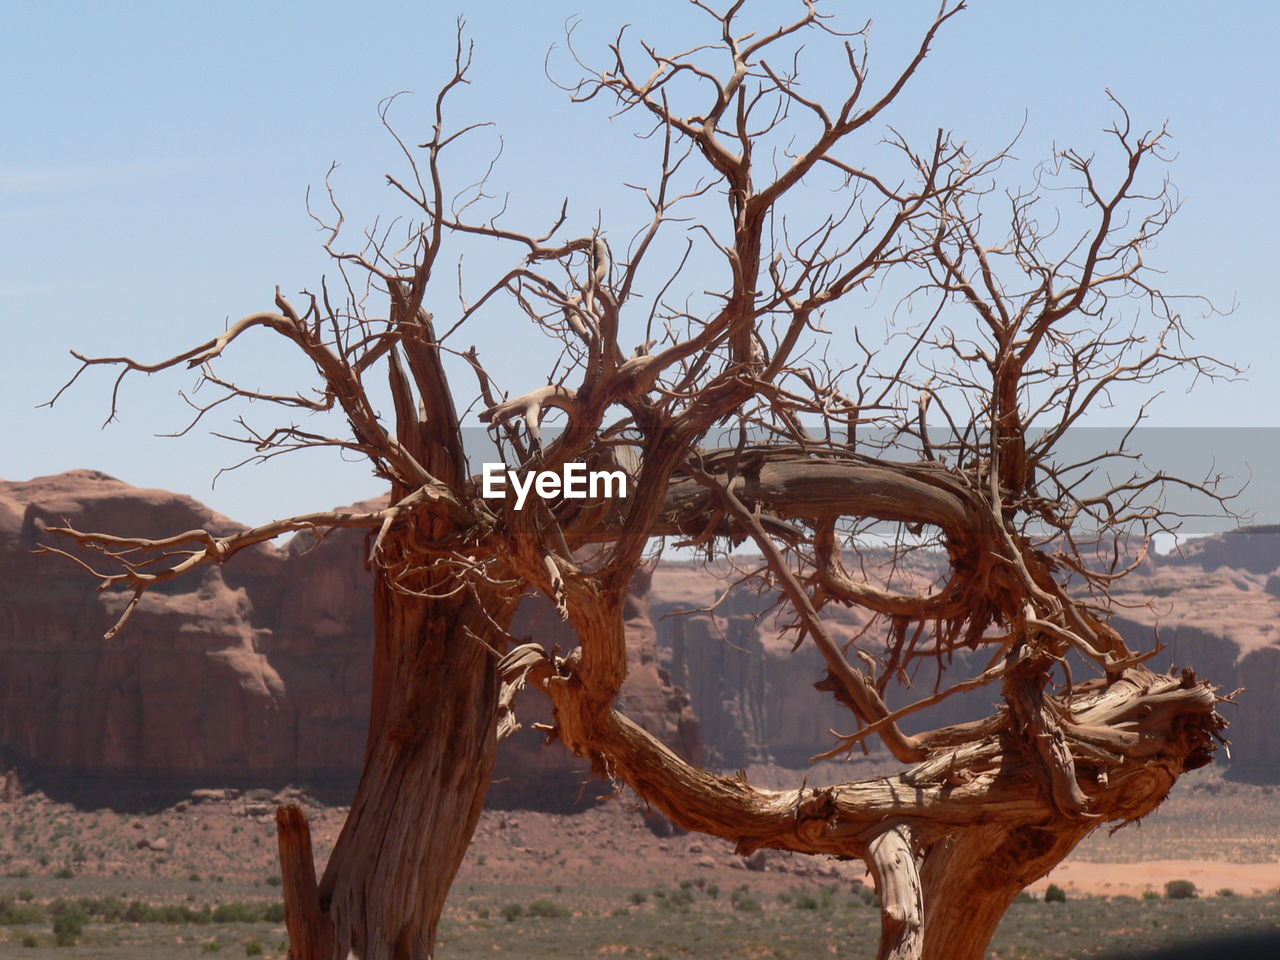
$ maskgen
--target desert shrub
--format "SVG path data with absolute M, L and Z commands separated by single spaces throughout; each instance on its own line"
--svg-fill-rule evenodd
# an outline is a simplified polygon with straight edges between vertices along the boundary
M 126 904 L 118 897 L 112 896 L 97 898 L 80 898 L 77 902 L 80 908 L 89 915 L 99 917 L 105 922 L 116 922 L 121 919 L 126 909 Z
M 72 908 L 61 912 L 53 918 L 52 927 L 55 943 L 59 946 L 72 946 L 83 933 L 88 919 L 78 908 Z
M 263 910 L 260 906 L 252 904 L 234 902 L 219 905 L 212 911 L 212 920 L 217 923 L 256 922 L 263 919 Z
M 1235 891 L 1230 888 L 1224 888 L 1218 890 L 1215 895 L 1220 898 L 1231 898 L 1236 896 Z
M 1044 899 L 1045 903 L 1065 903 L 1067 899 L 1065 890 L 1056 884 L 1050 884 L 1045 892 Z
M 244 951 L 246 956 L 260 956 L 263 952 L 263 946 L 258 940 L 254 939 L 247 942 L 244 946 Z
M 53 875 L 55 879 L 72 879 L 75 875 L 73 870 L 69 865 L 65 865 L 55 871 Z
M 1188 899 L 1195 898 L 1199 895 L 1193 882 L 1186 880 L 1173 880 L 1165 883 L 1165 897 L 1168 899 Z
M 35 936 L 27 934 L 23 936 L 21 942 L 22 947 L 27 948 L 34 948 L 38 946 L 39 942 Z
M 1147 890 L 1143 892 L 1142 897 L 1145 900 L 1155 900 L 1160 898 L 1160 896 L 1155 890 Z
M 524 915 L 524 907 L 520 904 L 509 904 L 500 911 L 504 919 L 508 922 L 512 922 Z
M 266 883 L 271 886 L 282 886 L 282 876 L 278 874 L 274 874 L 266 878 Z
M 705 891 L 712 899 L 718 899 L 719 889 L 718 885 L 714 883 L 706 884 Z
M 759 901 L 745 895 L 741 895 L 734 898 L 732 902 L 734 909 L 744 912 L 751 913 L 757 913 L 762 912 L 763 908 Z
M 213 953 L 221 951 L 221 944 L 216 941 L 211 941 L 203 944 L 201 950 L 202 953 Z
M 274 923 L 282 923 L 285 919 L 285 910 L 283 902 L 276 902 L 267 905 L 262 912 L 262 920 Z
M 201 875 L 197 872 L 191 872 L 187 878 L 189 882 L 199 882 L 201 879 Z
M 553 901 L 545 900 L 537 900 L 529 904 L 525 914 L 530 917 L 553 918 L 563 918 L 571 916 L 571 911 L 566 907 Z
M 794 898 L 792 905 L 794 909 L 807 910 L 817 910 L 819 906 L 818 899 L 807 893 L 801 893 Z
M 11 871 L 6 874 L 7 878 L 20 879 L 30 878 L 31 872 L 30 868 L 25 866 L 12 871 Z
M 625 917 L 630 915 L 629 909 L 625 907 L 616 907 L 611 911 L 610 916 L 617 917 Z
M 34 892 L 28 888 L 20 888 L 17 893 L 17 898 L 19 901 L 28 902 L 34 900 Z
M 46 917 L 45 911 L 38 904 L 28 903 L 16 904 L 6 898 L 0 898 L 0 925 L 19 925 L 42 922 Z
M 643 891 L 636 890 L 630 894 L 629 899 L 632 904 L 641 905 L 648 901 L 648 895 Z
M 688 890 L 694 885 L 692 880 L 685 879 L 680 881 L 679 885 L 681 890 Z
M 1023 903 L 1038 902 L 1037 898 L 1031 892 L 1024 890 L 1018 893 L 1014 901 L 1016 903 Z

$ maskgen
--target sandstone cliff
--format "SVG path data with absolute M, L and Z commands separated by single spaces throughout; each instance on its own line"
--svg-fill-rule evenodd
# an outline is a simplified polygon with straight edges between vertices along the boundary
M 130 486 L 100 473 L 82 470 L 20 483 L 0 482 L 0 772 L 16 764 L 45 786 L 104 801 L 213 785 L 253 786 L 300 783 L 341 795 L 352 788 L 359 774 L 366 730 L 372 638 L 370 578 L 362 567 L 363 535 L 340 531 L 320 541 L 299 535 L 280 548 L 261 546 L 215 568 L 148 590 L 125 630 L 109 641 L 102 638 L 126 602 L 123 593 L 98 593 L 96 579 L 66 558 L 32 555 L 46 527 L 67 525 L 109 533 L 158 536 L 202 526 L 220 534 L 238 527 L 189 497 Z M 643 582 L 635 584 L 630 608 L 633 670 L 625 693 L 636 718 L 690 758 L 700 758 L 697 724 L 686 700 L 657 664 Z M 525 730 L 504 752 L 494 799 L 510 804 L 561 805 L 574 802 L 587 771 L 564 750 L 543 748 L 535 731 Z M 518 613 L 514 631 L 568 647 L 574 642 L 563 624 L 531 602 Z M 526 696 L 520 707 L 528 719 L 537 719 L 538 697 Z
M 346 531 L 317 542 L 301 535 L 279 548 L 266 546 L 147 594 L 127 629 L 111 641 L 101 639 L 125 598 L 97 591 L 94 579 L 68 560 L 31 554 L 45 527 L 67 523 L 108 532 L 160 535 L 201 525 L 223 532 L 237 526 L 187 496 L 135 488 L 90 470 L 19 483 L 0 482 L 0 772 L 15 764 L 41 785 L 70 790 L 87 799 L 182 791 L 201 785 L 270 786 L 292 782 L 341 795 L 354 786 L 363 752 L 371 654 L 370 581 L 361 564 L 362 536 Z M 624 692 L 628 711 L 685 756 L 728 770 L 764 763 L 796 768 L 831 743 L 828 731 L 853 728 L 846 710 L 811 687 L 824 670 L 809 644 L 795 651 L 769 596 L 741 586 L 727 592 L 714 570 L 670 561 L 635 581 L 627 608 L 631 676 Z M 1206 537 L 1177 556 L 1154 558 L 1117 593 L 1116 623 L 1138 650 L 1165 643 L 1155 665 L 1191 665 L 1225 690 L 1248 687 L 1237 708 L 1229 707 L 1234 772 L 1255 779 L 1280 779 L 1280 737 L 1271 721 L 1271 699 L 1280 686 L 1280 532 Z M 560 747 L 545 747 L 530 723 L 547 719 L 544 698 L 527 692 L 517 706 L 525 729 L 502 747 L 491 798 L 496 805 L 566 808 L 610 788 Z M 547 605 L 533 599 L 521 607 L 512 632 L 567 651 L 576 641 Z M 915 720 L 918 724 L 954 722 L 988 712 L 993 694 L 977 690 Z M 849 638 L 866 625 L 858 611 L 828 610 L 833 632 Z M 931 664 L 912 679 L 918 689 L 932 689 L 937 678 Z M 950 676 L 971 675 L 981 666 L 956 661 Z

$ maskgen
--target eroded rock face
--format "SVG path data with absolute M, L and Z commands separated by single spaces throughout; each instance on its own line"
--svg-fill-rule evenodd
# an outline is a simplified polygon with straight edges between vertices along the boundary
M 46 784 L 59 784 L 89 798 L 168 793 L 217 784 L 246 786 L 300 783 L 341 793 L 355 787 L 366 737 L 372 649 L 371 580 L 361 563 L 365 539 L 360 531 L 339 531 L 318 542 L 300 534 L 280 549 L 266 545 L 244 552 L 222 567 L 205 569 L 147 591 L 125 630 L 109 641 L 102 638 L 128 599 L 124 592 L 99 593 L 94 577 L 66 558 L 32 555 L 38 543 L 59 543 L 45 528 L 68 525 L 98 532 L 158 537 L 202 526 L 221 536 L 240 527 L 187 496 L 136 488 L 94 471 L 76 471 L 22 483 L 0 482 L 0 771 L 15 763 Z M 633 672 L 625 693 L 636 718 L 689 758 L 700 758 L 697 725 L 686 699 L 657 665 L 643 582 L 633 589 L 629 627 Z M 499 794 L 508 804 L 553 803 L 558 792 L 574 802 L 584 771 L 563 748 L 548 749 L 527 738 L 505 756 Z M 516 629 L 569 649 L 575 640 L 553 614 L 558 633 L 548 633 L 534 604 L 519 614 Z M 523 705 L 533 720 L 541 698 L 529 695 Z
M 91 470 L 22 482 L 0 482 L 0 772 L 17 765 L 41 786 L 79 786 L 78 796 L 109 802 L 123 795 L 188 793 L 193 787 L 302 785 L 340 795 L 354 787 L 364 750 L 372 643 L 370 579 L 362 564 L 363 534 L 338 532 L 318 544 L 301 535 L 279 549 L 267 545 L 147 593 L 126 630 L 112 640 L 102 639 L 127 597 L 98 591 L 95 579 L 67 559 L 31 555 L 49 525 L 158 537 L 201 526 L 223 534 L 238 526 L 190 498 L 162 491 L 138 489 Z M 824 668 L 811 644 L 796 650 L 770 608 L 775 598 L 740 587 L 722 599 L 716 575 L 689 563 L 664 563 L 632 584 L 626 611 L 631 676 L 624 691 L 624 709 L 681 754 L 725 770 L 770 763 L 796 768 L 832 744 L 828 730 L 851 731 L 853 718 L 829 696 L 812 689 Z M 1235 772 L 1256 779 L 1280 779 L 1280 742 L 1270 704 L 1280 684 L 1280 532 L 1206 538 L 1179 558 L 1158 558 L 1122 584 L 1115 622 L 1135 650 L 1151 650 L 1157 633 L 1166 646 L 1154 665 L 1189 665 L 1225 690 L 1248 687 L 1237 708 L 1227 708 Z M 549 719 L 545 698 L 528 691 L 516 706 L 524 729 L 502 746 L 491 796 L 494 805 L 566 810 L 612 788 L 531 725 Z M 568 652 L 577 638 L 546 604 L 530 599 L 519 611 L 511 632 Z M 994 694 L 979 690 L 912 719 L 907 728 L 956 722 L 989 713 Z M 828 608 L 832 633 L 848 640 L 866 625 L 859 612 Z M 932 689 L 937 677 L 929 664 L 915 678 L 916 689 Z M 985 665 L 956 662 L 947 677 L 970 676 Z
M 68 559 L 31 554 L 38 543 L 59 544 L 44 528 L 68 524 L 101 532 L 160 537 L 201 526 L 223 535 L 238 526 L 192 499 L 163 491 L 138 489 L 91 470 L 0 486 L 0 753 L 39 777 L 132 786 L 139 791 L 263 778 L 349 779 L 361 753 L 365 726 L 356 705 L 368 704 L 369 603 L 355 603 L 360 566 L 342 559 L 358 545 L 337 535 L 326 542 L 327 564 L 317 552 L 300 558 L 265 545 L 248 551 L 223 567 L 206 569 L 146 592 L 126 629 L 110 641 L 102 638 L 129 598 L 124 592 L 98 592 L 96 580 Z M 92 553 L 77 554 L 92 564 Z
M 1134 651 L 1146 652 L 1163 645 L 1151 664 L 1158 670 L 1187 666 L 1220 687 L 1223 695 L 1242 687 L 1237 706 L 1223 705 L 1230 727 L 1232 776 L 1263 782 L 1280 782 L 1280 730 L 1275 725 L 1273 702 L 1280 688 L 1280 528 L 1241 532 L 1196 540 L 1179 555 L 1154 557 L 1116 586 L 1112 621 Z M 661 655 L 669 661 L 675 683 L 688 690 L 702 729 L 705 751 L 714 764 L 730 769 L 769 762 L 795 768 L 833 743 L 828 731 L 850 732 L 855 724 L 845 709 L 811 687 L 825 672 L 821 658 L 809 643 L 793 652 L 777 618 L 765 613 L 775 599 L 742 587 L 724 596 L 715 576 L 694 566 L 667 563 L 656 571 L 652 593 Z M 908 731 L 971 720 L 991 713 L 998 691 L 981 689 L 958 695 L 903 722 Z M 937 666 L 926 662 L 912 678 L 914 691 L 888 688 L 889 706 L 902 706 L 913 694 L 932 692 L 937 682 Z M 823 611 L 833 636 L 849 639 L 867 623 L 860 613 L 830 606 Z M 977 674 L 987 666 L 977 658 L 958 655 L 946 668 L 947 683 Z M 1077 666 L 1075 677 L 1088 676 L 1088 667 Z

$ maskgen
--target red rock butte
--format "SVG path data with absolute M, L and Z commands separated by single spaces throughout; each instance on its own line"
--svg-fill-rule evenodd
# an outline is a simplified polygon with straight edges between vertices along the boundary
M 87 802 L 155 801 L 207 786 L 278 786 L 292 782 L 340 798 L 354 788 L 364 750 L 372 641 L 371 579 L 362 564 L 364 534 L 341 530 L 320 541 L 301 533 L 278 547 L 265 545 L 147 592 L 127 627 L 111 640 L 102 639 L 128 598 L 123 592 L 99 592 L 96 579 L 66 558 L 31 553 L 42 541 L 64 547 L 45 528 L 68 525 L 99 532 L 159 537 L 202 526 L 219 535 L 241 527 L 187 496 L 134 487 L 93 470 L 78 470 L 23 482 L 0 481 L 0 772 L 15 765 L 30 782 Z M 632 583 L 626 613 L 631 669 L 623 700 L 627 712 L 685 756 L 726 770 L 764 762 L 797 768 L 830 744 L 829 729 L 850 727 L 847 711 L 811 687 L 821 674 L 820 657 L 807 647 L 795 652 L 768 610 L 774 598 L 738 587 L 709 611 L 719 592 L 715 571 L 686 562 L 664 562 Z M 1261 781 L 1280 777 L 1280 736 L 1268 716 L 1280 680 L 1280 532 L 1231 533 L 1195 542 L 1182 556 L 1155 557 L 1119 589 L 1116 623 L 1134 649 L 1151 649 L 1156 625 L 1165 648 L 1156 664 L 1187 664 L 1225 689 L 1248 687 L 1237 708 L 1228 707 L 1233 775 Z M 542 698 L 525 693 L 517 711 L 526 728 L 502 746 L 490 800 L 495 806 L 571 810 L 612 787 L 589 781 L 587 768 L 530 726 L 547 715 Z M 534 598 L 523 603 L 511 633 L 566 650 L 575 644 L 570 631 L 547 606 Z M 947 702 L 922 722 L 954 722 L 988 712 L 993 696 L 981 690 Z M 863 625 L 858 612 L 831 609 L 833 631 L 850 635 Z

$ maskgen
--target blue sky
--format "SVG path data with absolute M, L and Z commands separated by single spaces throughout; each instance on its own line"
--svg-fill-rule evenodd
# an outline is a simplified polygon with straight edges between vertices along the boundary
M 580 13 L 576 47 L 592 60 L 621 21 L 660 44 L 683 44 L 705 22 L 687 3 L 593 4 L 547 0 L 538 4 L 506 2 L 378 4 L 374 10 L 320 3 L 10 3 L 0 48 L 0 312 L 6 337 L 0 355 L 0 405 L 7 428 L 0 475 L 12 480 L 89 466 L 138 484 L 186 491 L 245 522 L 352 501 L 380 489 L 365 465 L 315 453 L 211 479 L 238 451 L 204 435 L 169 441 L 152 436 L 184 425 L 178 391 L 192 386 L 186 373 L 137 380 L 124 390 L 120 421 L 103 430 L 111 382 L 106 375 L 85 378 L 53 410 L 37 409 L 75 369 L 67 350 L 157 358 L 200 342 L 245 313 L 270 306 L 276 283 L 290 292 L 315 283 L 325 264 L 303 197 L 337 161 L 336 185 L 354 223 L 397 208 L 381 174 L 401 168 L 375 113 L 379 99 L 403 89 L 418 93 L 397 103 L 395 119 L 408 138 L 424 138 L 430 97 L 451 64 L 454 18 L 464 12 L 477 49 L 472 84 L 453 105 L 457 120 L 494 120 L 505 141 L 495 181 L 512 192 L 516 213 L 543 216 L 570 195 L 575 214 L 589 220 L 625 213 L 630 199 L 617 180 L 642 165 L 628 118 L 609 119 L 601 103 L 576 108 L 544 77 L 544 59 L 560 78 L 575 72 L 563 53 L 564 24 Z M 1280 74 L 1271 48 L 1280 29 L 1280 11 L 1272 4 L 978 2 L 947 28 L 891 119 L 909 133 L 947 126 L 981 153 L 995 151 L 1026 124 L 1015 153 L 1029 163 L 1046 155 L 1053 143 L 1099 147 L 1099 131 L 1114 119 L 1103 90 L 1111 88 L 1144 128 L 1169 120 L 1179 158 L 1169 171 L 1185 205 L 1156 252 L 1171 289 L 1204 294 L 1235 312 L 1194 327 L 1203 350 L 1250 366 L 1248 382 L 1168 394 L 1152 418 L 1162 426 L 1280 426 L 1280 332 L 1271 285 L 1280 254 L 1277 232 Z M 475 329 L 470 336 L 513 392 L 535 386 L 544 374 L 536 350 L 497 328 Z M 929 4 L 841 4 L 875 20 L 872 67 L 889 70 Z M 257 340 L 242 361 L 247 376 L 285 387 L 307 371 Z M 456 168 L 460 178 L 485 164 L 497 141 L 485 130 Z M 756 2 L 756 9 L 779 16 L 785 4 Z M 815 83 L 835 67 L 818 63 Z

